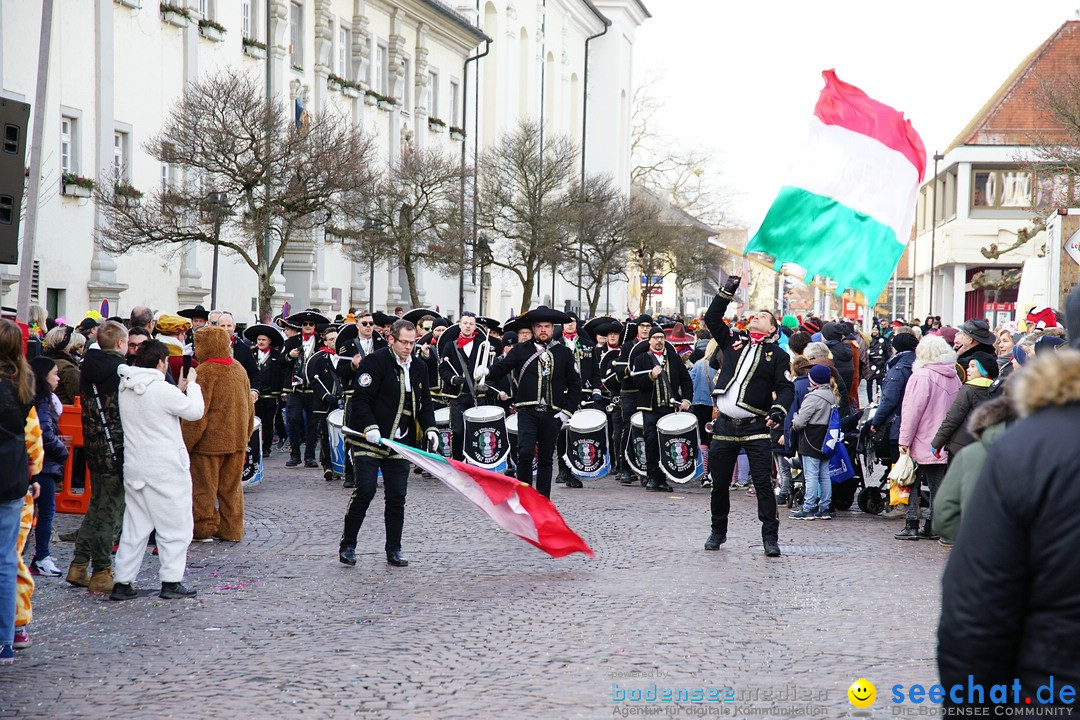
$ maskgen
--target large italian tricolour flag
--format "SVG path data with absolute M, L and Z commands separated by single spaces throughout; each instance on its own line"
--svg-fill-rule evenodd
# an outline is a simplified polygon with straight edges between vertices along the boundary
M 570 529 L 549 499 L 541 495 L 532 487 L 501 474 L 425 452 L 384 438 L 381 442 L 415 465 L 429 472 L 484 512 L 503 528 L 554 557 L 562 557 L 578 551 L 592 556 L 593 552 L 583 539 Z
M 839 80 L 833 70 L 822 72 L 826 83 L 816 105 L 807 144 L 746 251 L 767 253 L 775 258 L 777 270 L 785 262 L 797 263 L 807 270 L 807 277 L 822 275 L 836 281 L 839 291 L 847 288 L 858 290 L 873 304 L 885 286 L 903 252 L 912 227 L 918 189 L 925 170 L 926 154 L 922 140 L 902 113 L 869 97 L 861 89 Z

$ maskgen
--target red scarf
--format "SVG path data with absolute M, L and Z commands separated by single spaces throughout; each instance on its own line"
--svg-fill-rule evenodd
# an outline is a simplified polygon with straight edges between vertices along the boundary
M 476 337 L 475 334 L 467 337 L 459 335 L 457 339 L 457 347 L 462 350 L 466 345 L 474 341 Z
M 313 338 L 314 334 L 314 332 L 310 333 L 311 334 L 306 334 L 302 332 L 301 334 L 303 342 L 307 342 Z
M 620 345 L 618 344 L 613 345 L 609 344 L 606 346 L 611 350 L 616 350 L 620 349 Z
M 233 364 L 235 362 L 233 358 L 207 358 L 204 362 L 210 363 L 214 363 L 228 366 Z
M 664 354 L 664 351 L 657 352 L 650 349 L 650 351 L 649 352 L 658 358 L 663 358 Z
M 757 345 L 763 342 L 769 338 L 771 334 L 761 332 L 751 331 L 749 333 L 751 345 Z
M 571 333 L 566 331 L 563 332 L 563 337 L 571 342 L 573 342 L 576 340 L 577 334 L 576 332 Z

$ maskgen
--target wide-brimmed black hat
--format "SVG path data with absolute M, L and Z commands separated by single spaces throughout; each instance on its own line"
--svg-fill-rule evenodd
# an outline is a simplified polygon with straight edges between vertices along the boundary
M 493 318 L 482 316 L 477 316 L 476 319 L 478 324 L 482 325 L 490 331 L 498 333 L 502 333 L 502 327 L 501 323 Z
M 541 305 L 519 316 L 518 320 L 527 327 L 539 322 L 550 322 L 554 324 L 559 324 L 569 322 L 570 318 L 566 313 Z
M 405 313 L 400 319 L 407 320 L 415 325 L 415 324 L 419 323 L 420 319 L 425 316 L 430 316 L 436 319 L 443 317 L 438 311 L 430 308 L 417 308 Z
M 285 318 L 284 322 L 296 328 L 300 328 L 303 322 L 310 322 L 316 326 L 330 324 L 329 319 L 317 312 L 309 310 L 294 313 Z
M 512 332 L 518 332 L 522 329 L 527 329 L 531 331 L 531 325 L 526 322 L 522 322 L 521 316 L 517 316 L 506 321 L 503 325 L 503 333 Z
M 443 347 L 451 342 L 455 342 L 460 335 L 460 325 L 454 323 L 441 335 L 438 343 L 439 347 L 440 355 L 444 355 Z M 488 341 L 488 337 L 482 325 L 478 325 L 473 336 L 480 342 Z
M 271 347 L 281 347 L 284 343 L 284 337 L 278 328 L 272 325 L 262 324 L 254 324 L 244 329 L 243 333 L 243 337 L 252 343 L 256 343 L 259 335 L 266 335 L 270 340 Z
M 622 324 L 610 316 L 601 316 L 592 319 L 585 323 L 582 327 L 585 331 L 594 336 L 598 334 L 606 334 L 612 331 L 608 329 L 608 325 L 615 324 L 619 326 L 617 331 L 621 331 Z
M 201 319 L 205 321 L 209 321 L 209 313 L 201 304 L 191 308 L 177 311 L 176 315 L 190 319 Z
M 377 327 L 382 327 L 386 325 L 391 325 L 399 319 L 397 316 L 387 314 L 381 311 L 375 311 L 372 315 L 373 321 Z

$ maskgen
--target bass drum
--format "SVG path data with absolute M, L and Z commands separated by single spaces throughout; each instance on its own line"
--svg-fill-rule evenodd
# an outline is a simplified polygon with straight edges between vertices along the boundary
M 327 414 L 327 428 L 331 467 L 332 471 L 338 475 L 343 475 L 345 471 L 345 446 L 343 430 L 344 422 L 344 409 L 336 409 Z
M 630 469 L 640 477 L 645 477 L 647 473 L 647 459 L 645 447 L 643 412 L 637 411 L 631 417 L 631 426 L 626 447 L 624 451 L 624 457 Z
M 254 427 L 245 456 L 245 460 L 242 472 L 242 487 L 246 489 L 257 485 L 264 479 L 264 470 L 262 454 L 262 433 L 261 420 L 257 415 L 254 419 Z
M 500 472 L 506 469 L 509 449 L 504 410 L 496 406 L 481 406 L 464 410 L 464 439 L 463 448 L 466 462 L 491 471 Z
M 607 418 L 603 410 L 583 409 L 574 413 L 567 427 L 566 448 L 563 458 L 573 475 L 581 479 L 597 478 L 606 475 L 610 469 L 610 460 L 608 448 L 607 425 Z
M 657 430 L 660 454 L 660 467 L 666 477 L 675 483 L 684 483 L 703 476 L 704 470 L 700 452 L 700 444 L 698 434 L 698 421 L 694 414 L 687 412 L 676 412 L 661 417 L 657 423 Z

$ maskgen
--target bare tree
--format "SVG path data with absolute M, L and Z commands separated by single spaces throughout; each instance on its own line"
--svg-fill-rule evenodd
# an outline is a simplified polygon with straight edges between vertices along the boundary
M 632 257 L 637 257 L 636 269 L 641 274 L 641 291 L 639 302 L 638 313 L 644 312 L 648 300 L 656 290 L 662 287 L 665 278 L 674 275 L 677 269 L 672 249 L 679 240 L 679 231 L 678 227 L 666 221 L 654 199 L 639 195 L 631 198 L 627 238 Z
M 600 299 L 606 285 L 614 278 L 627 278 L 628 233 L 630 218 L 628 203 L 608 176 L 589 176 L 583 185 L 579 182 L 571 189 L 566 208 L 564 233 L 566 238 L 565 247 L 575 249 L 564 256 L 561 265 L 563 276 L 569 284 L 582 290 L 589 308 L 589 316 L 595 316 Z
M 499 240 L 484 261 L 513 273 L 522 284 L 521 312 L 530 307 L 540 269 L 558 264 L 562 250 L 560 242 L 575 160 L 577 153 L 572 142 L 565 136 L 545 136 L 542 127 L 532 120 L 522 119 L 515 128 L 503 134 L 480 160 L 476 224 L 479 229 L 488 231 Z
M 707 283 L 715 276 L 715 270 L 723 261 L 724 252 L 709 241 L 713 234 L 702 229 L 686 227 L 670 248 L 674 269 L 677 305 L 681 313 L 684 307 L 684 296 L 687 289 L 695 285 Z
M 460 271 L 464 260 L 462 227 L 459 216 L 461 165 L 439 149 L 426 149 L 408 153 L 381 171 L 367 189 L 366 209 L 362 217 L 354 217 L 352 224 L 336 223 L 328 227 L 328 233 L 342 241 L 346 254 L 354 260 L 387 260 L 396 264 L 405 272 L 412 308 L 421 306 L 416 279 L 420 264 L 453 273 Z
M 190 85 L 170 112 L 161 131 L 143 146 L 152 157 L 174 169 L 185 180 L 166 184 L 138 199 L 114 178 L 102 178 L 95 195 L 107 219 L 97 241 L 106 251 L 119 254 L 135 249 L 179 249 L 190 244 L 216 246 L 241 258 L 258 275 L 260 312 L 268 317 L 274 292 L 271 280 L 291 242 L 309 239 L 313 231 L 338 219 L 361 216 L 376 162 L 375 143 L 346 118 L 329 112 L 307 116 L 304 123 L 294 123 L 293 113 L 280 102 L 267 102 L 261 82 L 244 72 L 226 70 Z M 276 250 L 268 254 L 264 238 L 269 231 L 278 239 Z

